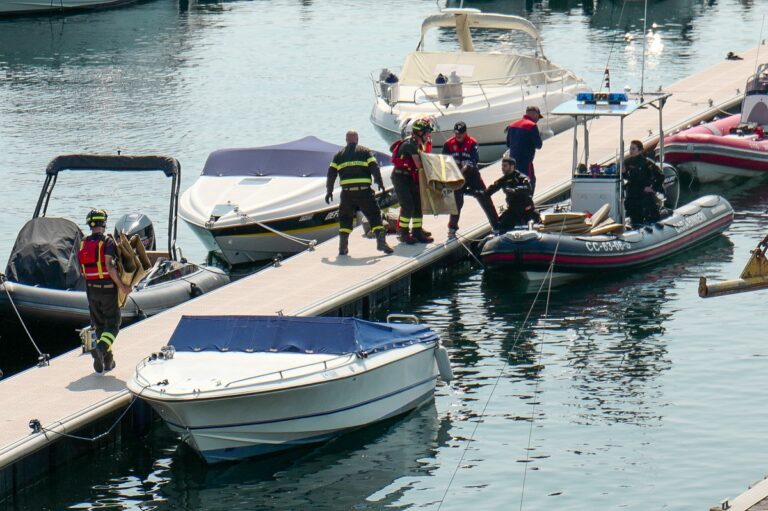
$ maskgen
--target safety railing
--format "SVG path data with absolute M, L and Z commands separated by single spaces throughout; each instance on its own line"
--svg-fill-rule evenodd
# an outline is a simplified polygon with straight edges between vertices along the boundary
M 521 96 L 524 97 L 527 89 L 560 82 L 560 93 L 564 92 L 567 85 L 582 82 L 580 78 L 571 71 L 564 69 L 554 69 L 530 73 L 520 74 L 513 77 L 506 76 L 461 82 L 462 88 L 479 89 L 479 93 L 471 94 L 462 94 L 462 99 L 483 96 L 487 108 L 491 107 L 486 88 L 493 85 L 497 88 L 501 86 L 506 87 L 519 87 Z M 436 84 L 425 84 L 414 88 L 410 98 L 403 99 L 399 96 L 396 101 L 390 102 L 390 114 L 397 103 L 417 103 L 419 99 L 421 103 L 430 103 L 443 114 L 447 113 L 441 106 Z M 382 93 L 382 80 L 375 78 L 372 72 L 371 76 L 375 98 L 387 100 Z M 535 78 L 543 78 L 543 80 L 532 80 Z M 546 90 L 545 94 L 552 91 Z M 401 81 L 400 87 L 404 86 Z
M 245 386 L 244 382 L 251 382 L 246 385 L 260 385 L 288 380 L 338 368 L 348 364 L 358 357 L 356 353 L 342 355 L 329 359 L 289 368 L 232 380 L 226 383 L 222 382 L 217 382 L 216 388 L 202 390 L 198 388 L 182 394 L 200 394 L 217 391 L 222 388 L 233 389 Z M 159 359 L 150 356 L 141 361 L 136 368 L 135 377 L 143 386 L 148 387 L 168 384 L 167 379 L 160 383 L 152 383 L 141 374 L 141 370 L 151 362 Z

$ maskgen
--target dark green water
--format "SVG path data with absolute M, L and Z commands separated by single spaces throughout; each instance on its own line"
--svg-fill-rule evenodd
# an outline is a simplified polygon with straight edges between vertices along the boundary
M 698 276 L 737 277 L 755 244 L 767 233 L 768 218 L 742 214 L 724 236 L 685 255 L 639 272 L 590 279 L 554 290 L 547 304 L 515 281 L 492 276 L 469 264 L 456 267 L 435 280 L 420 280 L 400 309 L 418 314 L 443 334 L 458 376 L 450 386 L 439 387 L 434 404 L 402 418 L 343 437 L 320 448 L 290 453 L 286 457 L 207 468 L 158 422 L 149 435 L 66 466 L 0 509 L 470 509 L 707 509 L 768 473 L 763 447 L 768 416 L 764 389 L 768 381 L 764 291 L 701 301 L 696 292 Z M 360 130 L 363 143 L 383 148 L 367 119 L 373 98 L 368 72 L 397 63 L 416 45 L 421 18 L 435 10 L 434 2 L 330 2 L 260 1 L 187 4 L 158 0 L 115 10 L 74 16 L 0 21 L 0 177 L 5 185 L 0 203 L 0 252 L 8 253 L 19 228 L 32 212 L 47 161 L 58 153 L 95 150 L 169 153 L 184 165 L 183 189 L 192 183 L 207 153 L 219 147 L 269 144 L 310 134 L 337 141 L 350 126 Z M 639 86 L 643 2 L 601 2 L 595 6 L 553 0 L 541 3 L 477 1 L 478 7 L 528 16 L 541 30 L 547 55 L 598 85 L 610 54 L 612 82 Z M 651 4 L 648 19 L 658 25 L 647 36 L 646 85 L 668 84 L 758 43 L 765 7 L 757 1 L 660 0 Z M 77 220 L 92 206 L 106 206 L 113 215 L 136 207 L 148 213 L 163 231 L 168 183 L 157 175 L 143 181 L 72 174 L 60 181 L 51 209 Z M 765 181 L 717 189 L 691 190 L 688 194 L 723 193 L 738 211 L 768 211 Z M 3 323 L 0 344 L 16 347 L 0 361 L 3 370 L 34 361 L 16 326 Z M 179 240 L 187 256 L 200 260 L 205 254 L 186 228 Z M 52 351 L 70 333 L 40 333 Z

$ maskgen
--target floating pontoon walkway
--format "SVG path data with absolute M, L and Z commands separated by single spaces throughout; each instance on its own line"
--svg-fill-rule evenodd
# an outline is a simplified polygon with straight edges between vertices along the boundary
M 732 500 L 725 500 L 717 506 L 710 508 L 710 511 L 768 511 L 768 477 L 751 485 L 747 491 Z
M 332 240 L 318 246 L 315 251 L 302 253 L 283 262 L 281 266 L 269 268 L 127 328 L 121 332 L 115 347 L 116 369 L 103 377 L 93 374 L 91 357 L 74 350 L 51 361 L 50 367 L 31 369 L 0 382 L 0 497 L 19 488 L 83 450 L 71 441 L 61 442 L 61 433 L 74 433 L 113 420 L 118 412 L 130 403 L 131 398 L 124 385 L 139 360 L 166 344 L 181 315 L 254 315 L 258 314 L 317 315 L 355 311 L 350 306 L 369 307 L 403 286 L 413 273 L 463 249 L 459 240 L 447 240 L 447 217 L 425 218 L 426 227 L 434 233 L 435 243 L 428 245 L 397 245 L 393 255 L 385 256 L 375 251 L 375 241 L 361 238 L 359 229 L 350 238 L 350 257 L 337 257 L 337 241 Z M 693 124 L 739 102 L 741 89 L 753 71 L 756 50 L 744 52 L 742 61 L 725 61 L 666 89 L 673 94 L 664 111 L 668 130 Z M 548 139 L 536 158 L 538 202 L 555 198 L 568 190 L 572 157 L 572 131 Z M 615 157 L 618 128 L 617 119 L 603 118 L 591 123 L 591 161 L 608 161 Z M 625 127 L 625 139 L 652 139 L 658 136 L 658 113 L 652 108 L 632 114 Z M 488 225 L 475 201 L 468 199 L 462 214 L 460 238 L 468 239 L 479 238 L 489 231 Z M 483 171 L 487 184 L 501 174 L 498 163 Z M 33 433 L 29 424 L 32 419 L 39 420 L 45 431 Z M 499 205 L 503 200 L 501 192 L 495 199 Z

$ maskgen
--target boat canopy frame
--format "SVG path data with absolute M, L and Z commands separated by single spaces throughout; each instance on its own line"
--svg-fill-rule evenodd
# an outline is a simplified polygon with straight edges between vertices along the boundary
M 130 172 L 161 171 L 168 177 L 172 178 L 169 210 L 168 239 L 168 254 L 171 259 L 177 260 L 176 249 L 178 209 L 178 203 L 181 179 L 181 164 L 173 157 L 153 155 L 122 155 L 100 154 L 71 154 L 56 156 L 46 167 L 46 176 L 33 214 L 33 218 L 45 216 L 53 190 L 60 172 L 65 171 L 109 171 Z
M 467 52 L 474 52 L 474 45 L 470 30 L 480 28 L 506 30 L 523 32 L 533 39 L 535 44 L 535 53 L 537 57 L 545 58 L 539 32 L 531 22 L 524 18 L 518 16 L 490 13 L 484 13 L 477 9 L 471 8 L 457 8 L 453 9 L 443 9 L 440 13 L 428 17 L 422 22 L 420 39 L 415 51 L 423 51 L 426 33 L 435 28 L 455 28 L 461 50 Z
M 616 163 L 620 199 L 624 196 L 623 176 L 625 152 L 624 133 L 624 122 L 626 118 L 636 111 L 650 107 L 657 109 L 659 116 L 659 138 L 658 147 L 659 161 L 664 162 L 664 142 L 663 109 L 667 100 L 673 94 L 665 92 L 645 92 L 632 96 L 612 93 L 592 94 L 593 101 L 585 101 L 578 98 L 561 104 L 551 111 L 551 115 L 570 116 L 574 119 L 572 166 L 571 171 L 572 179 L 576 177 L 579 163 L 578 132 L 580 123 L 583 127 L 584 149 L 584 163 L 589 166 L 589 120 L 604 116 L 619 117 L 619 156 Z M 614 100 L 616 96 L 626 96 L 621 100 Z M 624 217 L 623 210 L 620 218 L 623 223 Z
M 588 121 L 602 116 L 619 117 L 619 153 L 621 157 L 617 161 L 618 175 L 622 175 L 625 150 L 624 141 L 624 122 L 626 118 L 636 111 L 650 107 L 657 109 L 659 116 L 659 159 L 664 162 L 664 144 L 663 109 L 667 100 L 672 94 L 664 92 L 647 93 L 615 104 L 599 101 L 587 103 L 576 99 L 561 104 L 551 111 L 551 115 L 572 116 L 575 122 L 573 141 L 573 153 L 572 176 L 576 171 L 579 162 L 578 141 L 578 132 L 579 124 L 583 125 L 584 149 L 584 161 L 589 163 L 589 130 Z

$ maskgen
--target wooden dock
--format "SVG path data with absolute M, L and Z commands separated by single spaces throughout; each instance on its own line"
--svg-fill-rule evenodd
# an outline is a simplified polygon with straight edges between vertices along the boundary
M 358 312 L 385 304 L 389 294 L 408 285 L 410 275 L 464 249 L 459 241 L 480 238 L 488 232 L 489 226 L 475 200 L 467 199 L 462 216 L 459 240 L 447 240 L 447 217 L 425 218 L 425 227 L 434 233 L 435 242 L 428 245 L 396 245 L 394 255 L 385 256 L 375 250 L 375 242 L 361 237 L 359 229 L 350 237 L 350 257 L 338 257 L 336 239 L 284 261 L 279 267 L 271 267 L 122 330 L 115 345 L 116 369 L 103 377 L 93 374 L 91 357 L 74 350 L 52 360 L 49 367 L 30 369 L 0 382 L 0 497 L 19 488 L 83 450 L 79 448 L 59 448 L 62 433 L 72 434 L 112 420 L 132 401 L 124 386 L 139 361 L 166 344 L 181 315 L 316 315 Z M 726 61 L 671 86 L 666 91 L 673 93 L 664 110 L 666 132 L 696 123 L 738 103 L 747 77 L 753 73 L 756 49 L 743 53 L 744 61 Z M 538 202 L 554 198 L 568 191 L 572 156 L 572 132 L 568 131 L 545 141 L 544 147 L 536 156 Z M 595 163 L 615 158 L 618 134 L 618 120 L 603 118 L 592 122 L 590 155 Z M 633 139 L 651 140 L 658 136 L 658 112 L 648 108 L 632 114 L 625 127 L 625 143 Z M 482 171 L 487 184 L 501 174 L 497 164 Z M 47 431 L 34 433 L 29 427 L 32 419 L 38 420 Z M 504 202 L 500 192 L 495 198 L 497 204 Z
M 732 500 L 724 500 L 718 505 L 710 508 L 710 511 L 768 511 L 768 476 L 765 478 L 751 485 L 747 491 Z

